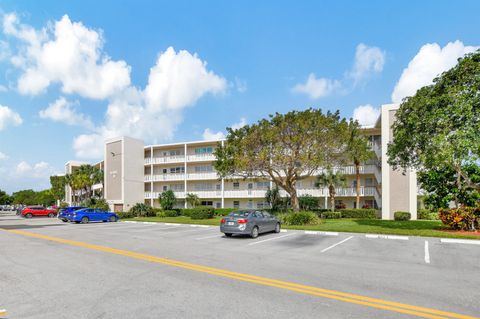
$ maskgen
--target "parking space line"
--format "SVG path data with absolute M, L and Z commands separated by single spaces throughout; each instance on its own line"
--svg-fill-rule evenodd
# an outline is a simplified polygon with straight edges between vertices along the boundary
M 247 245 L 253 245 L 269 241 L 279 239 L 290 236 L 294 235 L 294 233 L 289 233 L 291 234 L 288 234 L 281 236 L 276 237 L 263 240 L 250 243 Z
M 318 235 L 334 236 L 338 236 L 340 234 L 337 232 L 331 232 L 315 231 L 304 231 L 305 234 Z
M 426 239 L 425 242 L 425 263 L 429 264 L 430 262 L 429 247 L 429 243 Z
M 344 239 L 343 240 L 328 247 L 322 250 L 321 253 L 323 253 L 343 243 L 353 238 L 355 236 L 351 236 Z
M 215 234 L 217 235 L 203 237 L 197 238 L 194 239 L 196 240 L 200 240 L 212 238 L 219 237 L 222 235 L 220 234 Z
M 480 245 L 480 240 L 476 240 L 458 239 L 454 239 L 442 238 L 439 240 L 443 243 L 452 243 L 467 244 Z

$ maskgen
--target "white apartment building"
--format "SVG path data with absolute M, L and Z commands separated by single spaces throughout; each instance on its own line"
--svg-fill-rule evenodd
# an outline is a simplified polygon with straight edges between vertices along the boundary
M 127 137 L 120 137 L 106 141 L 104 161 L 96 164 L 103 168 L 105 176 L 104 195 L 112 210 L 118 211 L 127 210 L 138 202 L 143 202 L 154 207 L 159 207 L 159 195 L 166 190 L 173 190 L 177 199 L 177 207 L 188 207 L 185 198 L 188 193 L 196 194 L 201 200 L 202 204 L 220 208 L 267 208 L 268 204 L 264 200 L 267 189 L 272 186 L 271 180 L 263 179 L 220 179 L 213 166 L 215 159 L 214 150 L 224 140 L 201 141 L 143 146 L 143 141 Z M 412 219 L 416 219 L 417 197 L 416 173 L 392 171 L 387 162 L 386 155 L 387 144 L 392 138 L 391 128 L 398 105 L 384 105 L 375 126 L 364 129 L 376 157 L 361 166 L 360 193 L 360 207 L 365 207 L 381 209 L 383 219 L 393 219 L 394 211 L 409 211 L 412 215 Z M 334 168 L 342 171 L 347 179 L 346 187 L 336 188 L 336 205 L 343 205 L 349 208 L 356 208 L 356 184 L 354 165 Z M 328 189 L 315 187 L 316 176 L 312 176 L 297 183 L 298 196 L 309 195 L 319 198 L 320 207 L 329 208 L 330 203 Z M 80 163 L 68 162 L 65 170 L 71 171 L 73 165 Z M 71 202 L 71 195 L 67 192 L 67 202 Z M 283 197 L 287 192 L 281 191 Z

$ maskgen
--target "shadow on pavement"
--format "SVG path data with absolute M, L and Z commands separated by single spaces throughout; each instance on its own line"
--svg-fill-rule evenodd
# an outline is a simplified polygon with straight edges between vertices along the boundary
M 13 225 L 1 225 L 0 223 L 0 229 L 10 230 L 21 229 L 31 229 L 42 228 L 51 227 L 60 226 L 64 227 L 66 225 L 60 224 L 41 224 L 29 225 L 25 224 Z

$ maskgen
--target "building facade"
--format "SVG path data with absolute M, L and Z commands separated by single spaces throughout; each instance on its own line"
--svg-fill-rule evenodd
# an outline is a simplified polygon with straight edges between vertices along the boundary
M 266 191 L 273 186 L 269 179 L 244 179 L 240 178 L 220 179 L 213 166 L 215 159 L 214 150 L 224 140 L 202 141 L 144 146 L 143 141 L 127 137 L 106 140 L 104 161 L 99 164 L 104 170 L 104 196 L 113 211 L 123 211 L 140 202 L 159 208 L 159 196 L 163 191 L 171 190 L 175 193 L 178 207 L 187 207 L 186 196 L 190 193 L 197 195 L 200 199 L 202 204 L 219 208 L 268 208 L 265 198 Z M 388 142 L 392 140 L 391 126 L 393 122 L 397 105 L 385 105 L 374 127 L 363 129 L 376 156 L 360 166 L 360 207 L 376 208 L 382 210 L 382 219 L 393 219 L 394 211 L 409 211 L 412 215 L 412 219 L 416 219 L 417 189 L 415 172 L 409 171 L 405 173 L 392 170 L 387 162 L 386 151 Z M 346 177 L 346 186 L 336 189 L 336 205 L 348 208 L 356 208 L 356 183 L 355 170 L 353 166 L 337 167 Z M 330 208 L 329 189 L 315 186 L 315 175 L 297 182 L 298 196 L 311 195 L 319 199 L 320 207 Z M 286 192 L 281 191 L 281 196 L 287 196 Z M 72 199 L 67 197 L 67 203 Z

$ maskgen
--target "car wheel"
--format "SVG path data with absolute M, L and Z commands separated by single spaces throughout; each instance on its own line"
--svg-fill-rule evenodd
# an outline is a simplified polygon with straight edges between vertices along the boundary
M 62 219 L 63 222 L 67 222 L 67 220 L 66 219 Z
M 118 219 L 114 216 L 111 216 L 109 220 L 111 222 L 116 222 L 117 220 Z
M 24 216 L 27 218 L 31 218 L 34 216 L 30 213 L 29 213 Z
M 89 218 L 87 217 L 82 217 L 81 222 L 81 223 L 85 224 L 89 222 Z
M 277 223 L 275 227 L 275 233 L 279 233 L 281 229 L 280 223 Z
M 251 232 L 251 237 L 253 238 L 257 238 L 259 234 L 259 231 L 257 226 L 254 226 Z
M 232 237 L 232 233 L 224 233 L 226 237 Z
M 50 218 L 52 218 L 56 215 L 53 213 L 49 213 L 48 216 Z

